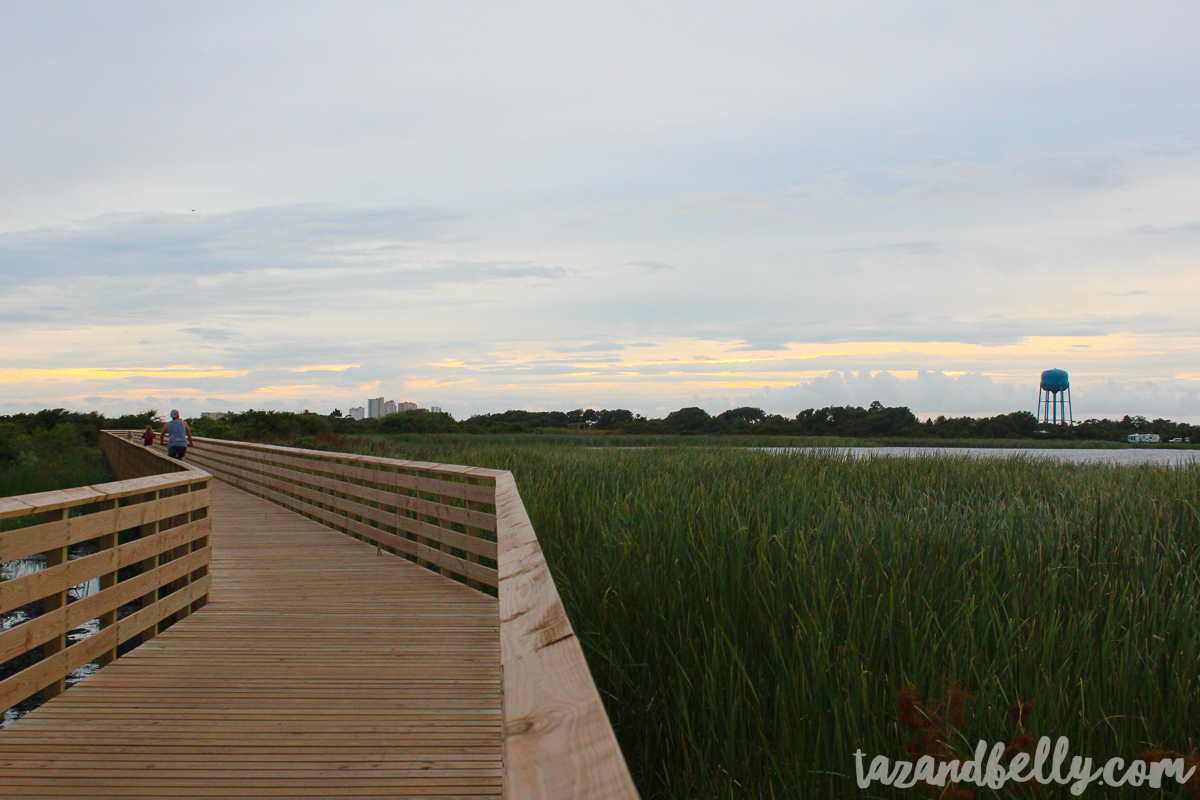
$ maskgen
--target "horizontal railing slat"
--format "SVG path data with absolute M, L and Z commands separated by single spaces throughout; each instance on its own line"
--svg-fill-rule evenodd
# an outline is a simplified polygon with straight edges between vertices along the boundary
M 227 467 L 214 468 L 219 472 L 227 471 L 235 477 L 234 484 L 249 491 L 262 494 L 277 503 L 293 510 L 314 516 L 326 524 L 336 528 L 340 527 L 369 540 L 392 548 L 494 587 L 497 583 L 496 573 L 494 569 L 459 558 L 453 555 L 387 532 L 340 514 L 335 513 L 276 490 L 276 485 L 292 490 L 299 487 L 238 469 Z M 259 482 L 242 483 L 250 478 L 258 478 Z M 393 524 L 401 518 L 391 517 Z M 450 533 L 442 529 L 436 529 L 441 533 Z
M 358 516 L 373 520 L 381 524 L 399 528 L 407 532 L 492 559 L 496 559 L 496 543 L 487 540 L 454 531 L 392 512 L 369 506 L 346 499 L 318 493 L 300 488 L 301 496 L 313 502 L 321 502 L 349 515 Z
M 146 536 L 118 547 L 118 566 L 123 567 L 210 535 L 212 522 L 211 518 L 205 517 Z
M 413 556 L 493 587 L 497 586 L 497 573 L 495 569 L 461 559 L 449 553 L 429 547 L 421 543 L 383 531 L 360 522 L 326 512 L 324 521 L 334 526 L 341 525 L 351 532 L 359 535 L 368 540 Z
M 392 461 L 338 454 L 341 459 L 376 464 L 377 468 L 340 463 L 330 460 L 330 454 L 322 451 L 293 451 L 320 453 L 326 458 L 285 454 L 253 447 L 250 455 L 238 448 L 234 448 L 218 440 L 198 439 L 199 444 L 191 450 L 193 460 L 203 458 L 205 449 L 235 455 L 240 460 L 257 460 L 309 469 L 315 469 L 334 476 L 382 484 L 398 488 L 492 504 L 494 497 L 493 487 L 448 480 L 442 480 L 388 471 L 385 466 L 397 469 L 421 469 L 433 472 L 441 465 L 421 465 L 417 462 Z M 494 479 L 494 470 L 476 470 L 482 475 L 475 475 L 471 472 L 449 472 L 442 470 L 445 474 Z
M 7 708 L 93 660 L 174 613 L 189 605 L 208 593 L 210 577 L 204 576 L 151 605 L 78 642 L 36 663 L 30 667 L 0 682 L 0 707 Z
M 116 570 L 117 556 L 115 549 L 108 549 L 92 555 L 77 559 L 55 566 L 42 569 L 27 575 L 0 583 L 0 613 L 4 613 L 43 598 L 54 593 L 60 592 Z
M 210 502 L 209 489 L 205 489 L 105 510 L 0 533 L 0 562 L 22 558 L 54 548 L 68 546 L 109 534 L 118 532 L 208 506 Z
M 352 453 L 336 452 L 279 446 L 247 442 L 197 437 L 195 441 L 233 447 L 242 452 L 267 452 L 292 457 L 300 457 L 306 459 L 348 461 L 363 465 L 370 469 L 382 468 L 387 469 L 398 468 L 450 475 L 494 479 L 505 471 L 486 468 L 430 462 L 422 462 Z
M 298 493 L 316 502 L 333 504 L 342 499 L 330 493 L 313 490 L 313 485 L 353 496 L 360 500 L 372 500 L 376 502 L 476 528 L 493 531 L 495 527 L 494 517 L 478 512 L 443 504 L 417 500 L 410 497 L 328 479 L 311 480 L 315 477 L 299 471 L 254 464 L 253 471 L 242 469 L 229 460 L 209 458 L 204 462 L 216 468 L 229 470 L 249 479 L 262 481 L 277 488 Z M 442 527 L 407 518 L 415 527 L 406 528 L 411 532 L 436 539 L 442 531 L 457 533 Z M 494 559 L 494 548 L 488 548 L 491 552 L 479 552 Z M 267 476 L 277 476 L 283 479 L 279 481 L 269 480 Z M 387 520 L 379 519 L 386 524 L 394 524 L 390 515 Z M 373 508 L 362 503 L 355 503 L 362 508 Z M 361 510 L 355 509 L 352 513 L 361 514 Z
M 211 547 L 206 546 L 140 575 L 32 619 L 0 633 L 0 662 L 4 662 L 46 642 L 55 636 L 67 632 L 139 598 L 161 585 L 169 583 L 211 563 Z
M 204 482 L 211 478 L 201 470 L 190 471 L 156 475 L 73 489 L 0 498 L 0 519 L 6 519 L 110 500 L 114 500 L 133 495 Z
M 59 510 L 73 506 L 85 505 L 107 499 L 106 494 L 89 486 L 31 494 L 7 499 L 15 502 L 0 509 L 0 519 L 42 512 Z
M 356 496 L 363 499 L 401 508 L 463 525 L 491 531 L 495 531 L 495 519 L 494 515 L 457 506 L 426 500 L 395 492 L 387 491 L 313 474 L 297 465 L 275 466 L 260 462 L 253 462 L 253 471 L 271 475 L 301 484 Z M 214 458 L 207 453 L 197 455 L 207 463 L 218 463 L 227 467 L 237 466 L 227 458 L 248 467 L 247 460 L 230 455 L 224 460 Z M 488 504 L 492 502 L 491 487 L 481 487 L 488 490 L 479 494 L 486 496 Z
M 183 524 L 125 545 L 109 549 L 55 566 L 42 569 L 27 575 L 0 583 L 0 614 L 50 595 L 81 584 L 165 550 L 208 535 L 212 522 L 206 518 Z
M 310 501 L 305 505 L 306 511 L 315 504 L 322 503 L 346 514 L 368 518 L 385 525 L 399 528 L 413 534 L 438 541 L 444 544 L 493 559 L 497 558 L 495 542 L 461 533 L 395 513 L 290 483 L 273 479 L 256 472 L 252 473 L 225 464 L 220 467 L 250 480 L 254 480 L 287 494 L 298 495 L 300 499 Z M 362 487 L 346 485 L 345 493 L 353 493 Z

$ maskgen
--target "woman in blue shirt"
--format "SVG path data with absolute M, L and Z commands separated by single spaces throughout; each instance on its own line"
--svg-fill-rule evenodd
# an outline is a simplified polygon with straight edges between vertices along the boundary
M 193 444 L 190 428 L 186 422 L 180 418 L 180 414 L 177 409 L 170 412 L 171 419 L 163 428 L 160 434 L 160 443 L 167 443 L 168 456 L 183 461 L 187 447 Z

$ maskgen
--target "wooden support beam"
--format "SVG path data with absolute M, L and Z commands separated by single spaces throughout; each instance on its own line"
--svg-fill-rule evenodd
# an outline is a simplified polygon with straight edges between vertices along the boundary
M 101 631 L 113 625 L 117 620 L 118 607 L 114 607 L 98 616 L 99 627 Z M 116 569 L 99 577 L 99 591 L 103 592 L 116 586 L 118 577 Z M 114 532 L 100 537 L 98 542 L 100 550 L 115 550 L 118 543 L 118 534 Z M 102 654 L 96 659 L 100 667 L 106 666 L 116 659 L 116 646 Z M 115 508 L 117 501 L 107 501 L 109 508 Z
M 67 608 L 67 589 L 43 597 L 43 613 L 52 613 Z M 49 658 L 65 649 L 67 640 L 67 631 L 64 629 L 42 645 L 43 658 Z M 67 563 L 69 547 L 64 546 L 50 549 L 45 552 L 47 569 Z M 65 688 L 65 676 L 61 676 L 42 689 L 44 699 L 49 699 L 62 693 Z M 67 519 L 67 509 L 46 512 L 47 521 Z

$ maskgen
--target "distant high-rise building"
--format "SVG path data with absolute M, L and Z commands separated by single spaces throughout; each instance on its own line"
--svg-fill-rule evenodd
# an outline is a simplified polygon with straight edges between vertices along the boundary
M 397 413 L 397 405 L 395 400 L 388 400 L 383 403 L 383 414 L 384 416 Z
M 417 410 L 418 406 L 414 403 L 408 402 L 402 402 L 397 405 L 398 411 L 406 412 L 409 411 Z
M 372 398 L 368 399 L 367 416 L 373 419 L 381 417 L 383 414 L 384 400 L 383 396 L 378 398 Z
M 227 416 L 230 412 L 216 412 L 211 411 L 207 412 L 201 412 L 201 417 L 207 419 L 211 419 L 218 420 L 223 418 Z
M 442 408 L 439 406 L 430 406 L 429 410 L 433 413 L 442 413 Z
M 363 420 L 365 416 L 365 409 L 362 407 L 353 407 L 348 410 L 347 416 L 356 420 Z

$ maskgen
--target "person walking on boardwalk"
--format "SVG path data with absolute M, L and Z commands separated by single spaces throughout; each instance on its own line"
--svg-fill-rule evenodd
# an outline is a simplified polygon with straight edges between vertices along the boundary
M 163 428 L 160 435 L 160 443 L 166 443 L 168 448 L 168 456 L 183 461 L 187 447 L 193 444 L 190 426 L 181 418 L 178 410 L 171 410 L 170 415 L 171 419 Z
M 142 435 L 143 445 L 149 447 L 153 445 L 155 434 L 152 425 L 148 424 L 147 425 Z

